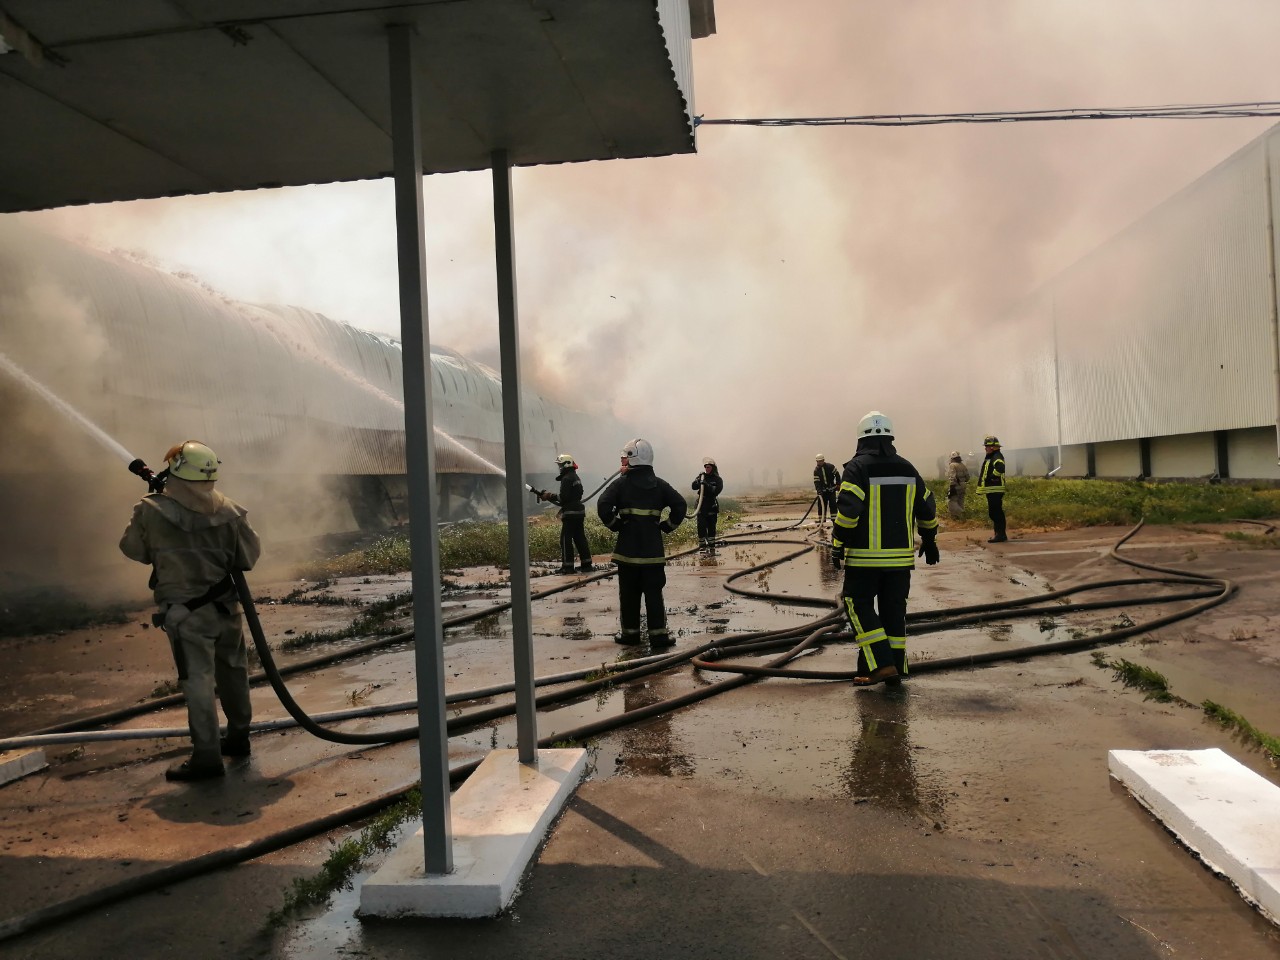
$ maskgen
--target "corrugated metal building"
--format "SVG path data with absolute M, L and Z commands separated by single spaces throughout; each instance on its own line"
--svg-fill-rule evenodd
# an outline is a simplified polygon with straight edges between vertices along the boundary
M 186 438 L 209 442 L 225 462 L 227 493 L 244 500 L 276 542 L 402 521 L 406 470 L 401 344 L 299 307 L 247 304 L 223 297 L 195 280 L 64 240 L 0 218 L 0 428 L 0 494 L 9 515 L 0 544 L 0 589 L 30 582 L 37 569 L 55 566 L 69 575 L 111 561 L 128 506 L 144 491 L 108 448 L 5 370 L 7 363 L 49 390 L 130 452 L 158 466 L 166 448 Z M 501 382 L 495 371 L 448 349 L 433 346 L 429 373 L 435 414 L 436 496 L 443 519 L 494 517 L 505 511 Z M 526 479 L 544 487 L 553 483 L 555 454 L 569 451 L 584 464 L 583 482 L 592 483 L 617 467 L 616 451 L 630 434 L 611 417 L 592 416 L 525 389 L 522 404 Z
M 1280 183 L 1280 126 L 1252 142 L 1058 276 L 1012 310 L 997 337 L 1003 369 L 977 386 L 976 409 L 983 430 L 995 430 L 1004 442 L 1011 471 L 1037 476 L 1060 466 L 1059 476 L 1280 478 L 1280 350 L 1277 339 L 1276 198 Z

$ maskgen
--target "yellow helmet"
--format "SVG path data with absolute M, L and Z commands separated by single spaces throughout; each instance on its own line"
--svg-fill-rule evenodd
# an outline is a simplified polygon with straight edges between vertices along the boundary
M 220 461 L 212 449 L 202 442 L 189 440 L 173 447 L 167 452 L 165 458 L 167 462 L 170 475 L 184 480 L 201 482 L 217 480 Z

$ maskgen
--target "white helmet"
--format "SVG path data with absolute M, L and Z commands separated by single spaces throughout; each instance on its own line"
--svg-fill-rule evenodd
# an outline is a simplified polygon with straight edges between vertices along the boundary
M 816 455 L 815 456 L 815 461 L 824 461 L 825 459 L 824 455 L 820 454 Z
M 703 457 L 703 465 L 705 466 L 709 465 L 712 466 L 716 466 L 716 462 L 713 458 L 709 457 Z
M 574 459 L 570 454 L 561 454 L 556 457 L 556 463 L 561 467 L 571 467 L 576 466 Z
M 628 442 L 621 452 L 621 456 L 627 458 L 630 466 L 653 466 L 653 449 L 650 443 L 643 439 L 637 438 Z
M 863 417 L 858 426 L 858 437 L 875 436 L 884 436 L 892 438 L 894 434 L 892 423 L 889 418 L 878 411 L 872 410 Z
M 217 480 L 220 461 L 210 447 L 201 442 L 189 440 L 174 446 L 165 455 L 170 475 L 184 480 L 201 482 Z

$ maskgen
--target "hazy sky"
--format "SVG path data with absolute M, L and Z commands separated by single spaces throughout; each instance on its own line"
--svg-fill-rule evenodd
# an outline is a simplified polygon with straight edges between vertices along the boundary
M 1266 120 L 1080 122 L 900 129 L 701 128 L 697 156 L 521 169 L 514 173 L 522 343 L 531 351 L 525 374 L 564 403 L 611 411 L 655 440 L 659 473 L 694 476 L 701 455 L 716 456 L 729 483 L 782 468 L 790 481 L 806 476 L 817 451 L 838 462 L 853 452 L 852 426 L 866 410 L 877 407 L 895 419 L 901 447 L 924 468 L 952 447 L 972 448 L 1000 423 L 971 423 L 965 412 L 967 385 L 992 363 L 1017 364 L 990 334 L 1003 308 L 1265 130 Z M 1280 5 L 1262 0 L 864 0 L 720 0 L 716 35 L 694 42 L 696 112 L 709 117 L 806 116 L 1280 100 L 1273 39 L 1280 34 Z M 173 269 L 188 269 L 233 298 L 300 304 L 364 328 L 398 335 L 393 212 L 389 181 L 72 208 L 24 217 L 97 246 L 135 250 Z M 432 339 L 491 362 L 497 350 L 488 175 L 431 176 L 426 188 L 430 319 Z

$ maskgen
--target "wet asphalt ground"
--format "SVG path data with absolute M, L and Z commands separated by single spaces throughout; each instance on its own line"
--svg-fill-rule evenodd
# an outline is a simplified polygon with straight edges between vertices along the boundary
M 511 911 L 486 921 L 361 921 L 353 889 L 277 928 L 264 923 L 294 879 L 313 876 L 344 829 L 232 868 L 189 880 L 0 943 L 0 957 L 189 957 L 637 957 L 1278 957 L 1278 930 L 1181 846 L 1107 775 L 1107 750 L 1219 747 L 1273 782 L 1278 773 L 1255 747 L 1237 741 L 1196 707 L 1147 701 L 1081 652 L 917 676 L 896 690 L 770 678 L 591 741 L 591 772 L 554 828 Z M 0 880 L 7 919 L 402 788 L 417 778 L 414 743 L 356 750 L 288 731 L 256 737 L 252 759 L 231 766 L 226 781 L 190 786 L 165 783 L 162 768 L 186 752 L 181 741 L 138 741 L 51 749 L 51 768 L 0 789 Z M 1223 538 L 1223 527 L 1145 529 L 1124 550 L 1135 558 L 1234 579 L 1240 593 L 1221 607 L 1103 651 L 1159 670 L 1190 705 L 1209 698 L 1240 713 L 1265 732 L 1279 731 L 1276 551 L 1246 549 Z M 160 636 L 136 623 L 5 642 L 8 663 L 0 726 L 6 736 L 144 697 L 172 672 Z M 981 531 L 944 533 L 942 563 L 914 575 L 912 610 L 1022 597 L 1087 581 L 1135 574 L 1105 558 L 1122 529 L 1022 535 L 996 548 Z M 733 596 L 722 587 L 726 575 L 797 547 L 751 543 L 672 562 L 666 600 L 681 647 L 726 634 L 801 624 L 824 611 Z M 535 603 L 534 630 L 538 674 L 590 667 L 618 658 L 616 585 L 607 579 Z M 910 645 L 914 661 L 1020 647 L 1156 616 L 1178 605 L 1156 605 L 993 624 L 918 637 Z M 412 698 L 412 650 L 406 644 L 288 681 L 296 697 L 312 712 Z M 449 690 L 473 689 L 510 678 L 509 619 L 498 615 L 445 634 Z M 543 735 L 670 697 L 724 676 L 698 674 L 686 666 L 539 714 Z M 835 595 L 839 583 L 816 552 L 746 581 L 778 595 Z M 263 623 L 272 639 L 349 622 L 351 607 L 266 604 Z M 451 762 L 462 763 L 514 742 L 514 724 L 506 720 L 451 740 Z M 457 611 L 504 599 L 497 570 L 467 570 L 464 589 L 446 600 Z M 853 648 L 838 642 L 796 664 L 821 670 L 853 667 Z M 368 598 L 405 590 L 405 578 L 371 578 L 332 587 Z M 131 726 L 181 726 L 182 712 L 172 710 L 130 722 Z M 282 714 L 268 688 L 254 690 L 259 719 Z M 414 722 L 405 714 L 355 723 L 354 729 L 389 729 Z M 255 584 L 255 594 L 282 596 L 297 584 Z M 773 535 L 796 540 L 812 529 Z

